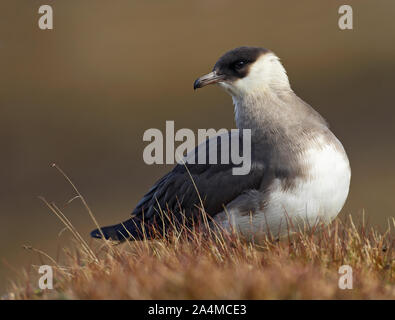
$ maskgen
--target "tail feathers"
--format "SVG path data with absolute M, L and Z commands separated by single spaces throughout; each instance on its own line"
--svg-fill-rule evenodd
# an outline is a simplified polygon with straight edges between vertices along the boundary
M 105 239 L 109 240 L 120 241 L 122 242 L 126 240 L 141 240 L 143 237 L 142 227 L 140 222 L 132 219 L 129 219 L 121 223 L 115 225 L 103 227 L 99 229 L 95 229 L 90 233 L 91 237 L 101 239 L 104 234 Z

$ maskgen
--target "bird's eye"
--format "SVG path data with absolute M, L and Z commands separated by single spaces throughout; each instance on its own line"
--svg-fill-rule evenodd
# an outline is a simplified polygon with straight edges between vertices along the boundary
M 233 66 L 235 68 L 233 69 L 239 70 L 245 66 L 246 64 L 246 62 L 242 60 L 235 62 Z

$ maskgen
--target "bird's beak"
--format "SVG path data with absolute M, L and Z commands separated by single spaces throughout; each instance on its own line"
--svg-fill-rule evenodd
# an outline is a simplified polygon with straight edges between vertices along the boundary
M 225 80 L 225 76 L 221 74 L 219 74 L 215 71 L 212 72 L 201 77 L 195 80 L 194 85 L 194 90 L 198 89 L 210 84 L 214 84 L 222 81 Z

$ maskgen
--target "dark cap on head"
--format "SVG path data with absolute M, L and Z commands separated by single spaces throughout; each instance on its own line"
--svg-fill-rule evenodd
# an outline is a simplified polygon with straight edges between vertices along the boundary
M 218 73 L 225 74 L 229 77 L 242 78 L 248 74 L 248 70 L 251 64 L 255 62 L 260 56 L 270 51 L 269 50 L 263 48 L 242 46 L 229 51 L 219 58 L 212 70 Z
M 248 75 L 249 69 L 250 67 L 260 56 L 269 52 L 269 50 L 264 48 L 243 46 L 244 47 L 239 47 L 229 51 L 222 55 L 216 63 L 213 69 L 213 72 L 209 74 L 197 79 L 194 84 L 194 89 L 200 88 L 206 85 L 222 81 L 231 80 L 229 81 L 240 79 Z

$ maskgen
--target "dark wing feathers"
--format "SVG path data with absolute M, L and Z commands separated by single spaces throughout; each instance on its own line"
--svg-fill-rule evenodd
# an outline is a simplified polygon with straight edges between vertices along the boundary
M 157 181 L 154 185 L 144 196 L 137 205 L 132 214 L 133 217 L 121 223 L 91 231 L 91 237 L 101 238 L 103 234 L 106 239 L 122 241 L 126 239 L 142 239 L 145 235 L 150 237 L 150 225 L 157 223 L 161 220 L 159 207 L 165 211 L 170 210 L 179 220 L 181 211 L 185 213 L 187 217 L 195 217 L 199 212 L 200 202 L 198 194 L 192 180 L 192 178 L 203 201 L 205 211 L 212 216 L 222 211 L 224 206 L 246 191 L 253 189 L 260 189 L 265 171 L 268 175 L 267 169 L 269 156 L 265 147 L 258 151 L 251 148 L 251 169 L 248 175 L 233 175 L 231 170 L 239 165 L 231 164 L 177 164 L 173 170 Z M 218 138 L 217 160 L 221 150 L 221 139 Z M 206 163 L 208 163 L 208 152 L 209 144 L 206 142 Z M 242 138 L 238 143 L 242 148 Z M 194 148 L 197 155 L 198 148 Z

